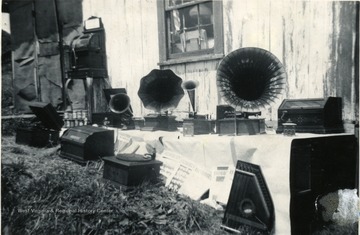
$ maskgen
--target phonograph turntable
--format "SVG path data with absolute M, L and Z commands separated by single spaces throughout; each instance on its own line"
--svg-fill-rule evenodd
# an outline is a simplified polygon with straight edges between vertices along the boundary
M 182 82 L 182 79 L 169 69 L 163 70 L 153 69 L 149 74 L 142 78 L 140 82 L 140 86 L 138 91 L 138 95 L 142 102 L 145 108 L 155 111 L 155 114 L 151 114 L 144 117 L 145 121 L 144 127 L 141 128 L 141 130 L 148 130 L 153 131 L 157 130 L 172 131 L 177 131 L 177 123 L 175 119 L 177 117 L 170 115 L 168 115 L 168 111 L 175 109 L 184 95 L 184 92 L 181 86 Z
M 220 135 L 232 134 L 239 135 L 251 135 L 265 133 L 265 120 L 257 117 L 261 110 L 265 109 L 273 103 L 281 93 L 284 88 L 286 77 L 285 69 L 281 63 L 273 54 L 266 50 L 254 47 L 241 48 L 230 53 L 221 61 L 217 70 L 217 85 L 222 96 L 228 104 L 232 106 L 233 110 L 227 110 L 234 113 L 230 118 L 225 115 L 221 117 L 217 117 L 217 130 Z M 242 113 L 239 118 L 238 111 Z
M 135 154 L 119 154 L 115 156 L 111 156 L 103 157 L 104 165 L 103 178 L 111 181 L 117 184 L 128 186 L 136 186 L 146 181 L 156 181 L 159 175 L 162 162 L 154 159 L 145 157 L 145 155 Z

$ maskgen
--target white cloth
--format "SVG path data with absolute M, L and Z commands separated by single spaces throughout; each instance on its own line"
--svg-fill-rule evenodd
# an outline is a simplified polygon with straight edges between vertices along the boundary
M 290 214 L 289 210 L 290 206 L 290 159 L 291 143 L 294 138 L 308 138 L 312 137 L 329 136 L 327 135 L 305 134 L 299 134 L 290 137 L 279 134 L 269 134 L 238 136 L 199 135 L 188 137 L 184 137 L 180 132 L 173 132 L 159 131 L 151 132 L 135 130 L 129 130 L 127 131 L 117 131 L 117 138 L 125 136 L 140 146 L 138 154 L 146 153 L 146 143 L 162 138 L 163 147 L 162 151 L 172 153 L 180 158 L 191 161 L 201 168 L 210 170 L 219 166 L 223 166 L 227 165 L 235 167 L 237 160 L 249 162 L 260 166 L 271 195 L 274 204 L 275 212 L 275 234 L 291 234 L 290 221 Z M 229 193 L 229 190 L 224 190 L 224 193 Z M 199 186 L 204 183 L 198 182 Z M 222 196 L 228 197 L 227 194 Z

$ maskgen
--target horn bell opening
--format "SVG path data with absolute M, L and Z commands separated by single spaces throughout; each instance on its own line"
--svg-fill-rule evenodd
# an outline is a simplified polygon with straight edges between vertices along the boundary
M 128 109 L 129 111 L 130 103 L 130 97 L 125 94 L 121 93 L 113 96 L 111 98 L 109 102 L 109 106 L 111 111 L 115 113 L 120 114 L 126 112 Z
M 197 88 L 199 84 L 199 82 L 194 80 L 186 80 L 188 81 L 184 81 L 182 84 L 182 88 L 188 91 L 193 90 Z
M 241 48 L 230 53 L 221 61 L 218 67 L 216 76 L 217 80 L 217 85 L 222 96 L 229 104 L 234 106 L 244 112 L 257 112 L 271 105 L 280 95 L 283 91 L 287 76 L 284 67 L 278 59 L 273 54 L 266 50 L 254 47 L 249 47 L 245 48 Z

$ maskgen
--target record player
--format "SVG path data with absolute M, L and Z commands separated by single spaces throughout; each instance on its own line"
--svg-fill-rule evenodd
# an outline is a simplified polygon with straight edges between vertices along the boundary
M 29 127 L 18 127 L 16 130 L 16 137 L 15 142 L 18 144 L 22 144 L 31 146 L 36 147 L 53 147 L 59 143 L 59 133 L 61 129 L 64 124 L 63 120 L 52 105 L 51 103 L 41 102 L 33 102 L 28 105 L 37 118 L 33 125 Z
M 104 167 L 103 178 L 111 181 L 116 184 L 119 184 L 125 186 L 136 186 L 146 181 L 156 181 L 159 175 L 160 169 L 162 162 L 151 158 L 147 158 L 143 155 L 137 154 L 119 154 L 115 156 L 108 156 L 103 158 L 104 162 Z
M 108 108 L 106 112 L 96 113 L 92 113 L 92 123 L 102 126 L 109 126 L 113 127 L 122 128 L 126 125 L 126 129 L 134 129 L 135 127 L 134 121 L 132 117 L 133 117 L 133 111 L 130 103 L 130 99 L 127 95 L 127 92 L 125 88 L 118 88 L 112 89 L 103 89 L 104 94 L 106 99 Z

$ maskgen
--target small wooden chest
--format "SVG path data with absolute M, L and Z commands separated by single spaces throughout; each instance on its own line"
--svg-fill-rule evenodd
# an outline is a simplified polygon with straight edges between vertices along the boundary
M 159 130 L 166 131 L 176 131 L 177 129 L 177 121 L 174 119 L 177 117 L 173 116 L 168 116 L 156 115 L 154 116 L 150 115 L 144 117 L 145 121 L 144 125 L 141 129 L 141 130 L 150 131 L 155 131 Z
M 94 160 L 98 160 L 100 157 L 112 155 L 114 154 L 114 130 L 106 129 L 101 127 L 89 126 L 80 126 L 71 128 L 64 132 L 60 139 L 61 147 L 60 156 L 77 162 L 81 164 L 85 164 L 89 161 Z
M 16 143 L 19 144 L 28 145 L 34 147 L 53 147 L 59 144 L 59 132 L 58 130 L 48 129 L 38 127 L 34 127 L 22 128 L 20 127 L 16 129 Z
M 278 126 L 277 133 L 281 133 L 284 131 L 283 124 L 286 123 L 296 123 L 296 132 L 301 133 L 317 133 L 321 134 L 330 133 L 340 133 L 344 132 L 344 129 L 342 119 L 342 99 L 338 97 L 329 97 L 324 99 L 323 98 L 315 99 L 285 99 L 279 107 L 278 112 Z
M 145 181 L 154 181 L 158 178 L 162 162 L 157 160 L 139 161 L 134 161 L 122 160 L 115 156 L 109 156 L 103 158 L 104 164 L 103 178 L 125 186 L 135 186 L 139 185 Z
M 189 126 L 191 130 L 191 126 L 193 127 L 193 131 L 192 135 L 205 134 L 214 133 L 215 124 L 215 120 L 201 119 L 195 119 L 187 118 L 189 119 L 184 119 L 183 121 L 184 135 L 185 133 L 185 128 L 186 130 Z M 191 133 L 187 134 L 190 135 L 191 135 Z
M 15 142 L 19 144 L 29 145 L 35 147 L 52 147 L 59 144 L 59 133 L 64 123 L 62 118 L 57 112 L 51 103 L 41 102 L 31 102 L 29 106 L 32 111 L 36 116 L 38 122 L 29 127 L 21 127 L 17 128 L 16 133 L 16 138 Z
M 255 119 L 237 118 L 236 119 L 236 125 L 234 118 L 231 118 L 227 119 L 217 120 L 217 130 L 219 135 L 250 135 L 261 134 L 265 133 L 265 119 L 261 119 L 259 118 Z

